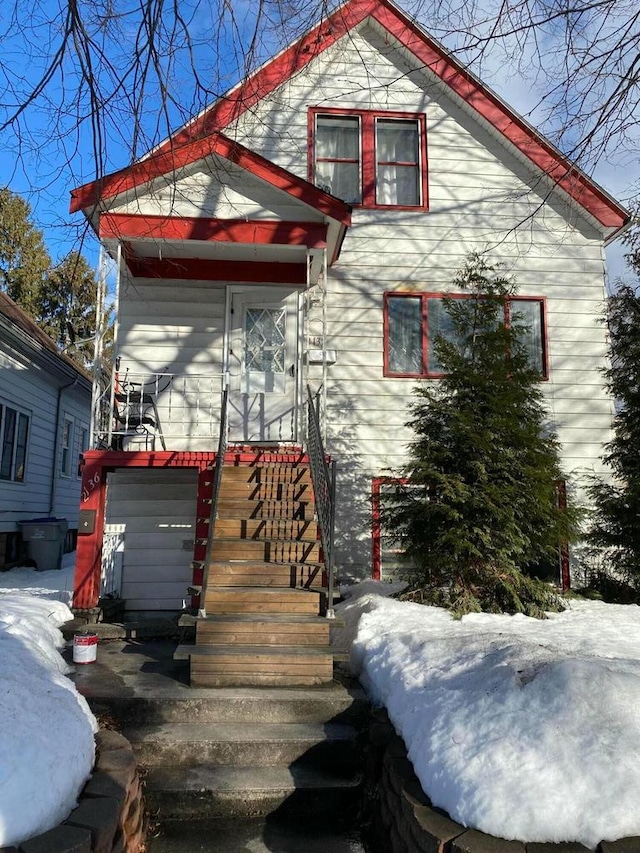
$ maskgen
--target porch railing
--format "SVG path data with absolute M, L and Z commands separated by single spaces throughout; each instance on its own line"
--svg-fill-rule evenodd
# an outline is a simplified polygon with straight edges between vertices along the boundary
M 225 384 L 225 374 L 218 373 L 179 375 L 168 373 L 135 373 L 126 371 L 116 376 L 115 382 L 103 391 L 98 401 L 95 432 L 101 445 L 115 449 L 167 449 L 168 444 L 177 440 L 183 443 L 189 439 L 215 439 L 219 434 L 221 419 L 219 399 Z
M 307 447 L 315 496 L 316 512 L 319 524 L 328 582 L 326 618 L 335 618 L 333 603 L 334 585 L 334 540 L 335 518 L 335 489 L 336 469 L 335 460 L 328 464 L 324 448 L 320 426 L 320 408 L 319 391 L 314 398 L 308 385 L 307 388 L 308 401 L 307 434 Z
M 202 585 L 200 595 L 200 601 L 199 616 L 206 616 L 205 600 L 210 568 L 212 547 L 214 535 L 221 481 L 225 455 L 228 444 L 228 387 L 225 387 L 222 396 L 220 429 L 212 489 L 211 507 L 208 526 L 205 554 Z

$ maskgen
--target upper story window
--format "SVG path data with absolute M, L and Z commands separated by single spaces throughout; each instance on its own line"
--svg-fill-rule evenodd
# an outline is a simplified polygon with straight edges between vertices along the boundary
M 367 207 L 427 209 L 426 148 L 426 128 L 424 115 L 410 115 L 399 113 L 376 113 L 368 111 L 314 110 L 310 114 L 311 151 L 310 176 L 315 185 L 351 204 Z
M 428 377 L 435 378 L 444 375 L 432 342 L 439 336 L 451 341 L 455 339 L 449 315 L 443 299 L 472 299 L 469 295 L 415 294 L 386 293 L 384 297 L 384 375 L 398 377 Z M 505 323 L 510 327 L 520 326 L 523 330 L 521 339 L 527 349 L 530 365 L 540 372 L 541 378 L 548 378 L 545 321 L 545 303 L 543 298 L 512 297 L 505 302 Z
M 0 434 L 2 438 L 2 444 L 0 458 L 0 479 L 18 482 L 24 482 L 25 472 L 29 426 L 30 419 L 28 415 L 12 407 L 0 403 Z

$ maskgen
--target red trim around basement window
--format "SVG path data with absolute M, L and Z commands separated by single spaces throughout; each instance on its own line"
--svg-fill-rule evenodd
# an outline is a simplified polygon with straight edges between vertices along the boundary
M 383 485 L 399 484 L 404 485 L 409 481 L 405 478 L 385 476 L 381 476 L 372 478 L 372 580 L 382 580 L 382 526 L 381 515 L 382 511 L 381 500 L 381 490 Z
M 359 118 L 360 132 L 360 183 L 362 202 L 352 203 L 354 207 L 399 210 L 428 210 L 428 200 L 426 118 L 424 113 L 410 113 L 404 112 L 312 107 L 308 115 L 308 183 L 315 183 L 315 150 L 316 118 L 323 115 Z M 419 170 L 419 186 L 420 200 L 418 204 L 383 204 L 377 202 L 377 166 L 382 162 L 377 160 L 376 143 L 376 123 L 378 119 L 416 121 L 419 137 L 419 162 L 417 166 Z
M 443 377 L 443 373 L 429 372 L 428 367 L 429 348 L 430 344 L 428 334 L 428 299 L 462 299 L 477 298 L 470 294 L 427 292 L 406 292 L 390 291 L 383 294 L 383 376 L 394 378 L 427 378 L 438 379 Z M 422 373 L 404 373 L 392 372 L 389 365 L 389 314 L 388 303 L 391 298 L 411 298 L 421 300 L 422 342 Z M 517 295 L 508 298 L 505 308 L 505 321 L 508 328 L 509 322 L 509 307 L 513 302 L 522 301 L 539 303 L 542 315 L 541 321 L 542 333 L 541 339 L 543 368 L 541 379 L 546 381 L 549 377 L 549 372 L 546 297 Z
M 101 239 L 143 239 L 186 240 L 251 244 L 303 245 L 312 248 L 326 248 L 327 225 L 316 222 L 293 222 L 274 220 L 236 220 L 201 217 L 181 217 L 104 213 L 100 215 L 98 235 Z

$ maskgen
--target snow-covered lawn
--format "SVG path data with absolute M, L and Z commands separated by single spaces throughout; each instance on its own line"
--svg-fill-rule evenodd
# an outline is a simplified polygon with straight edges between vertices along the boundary
M 385 707 L 406 744 L 418 777 L 431 800 L 462 824 L 505 838 L 542 842 L 577 841 L 592 847 L 601 841 L 640 834 L 640 608 L 572 600 L 568 610 L 542 621 L 520 616 L 471 615 L 455 622 L 445 610 L 389 600 L 391 585 L 368 582 L 342 590 L 348 599 L 337 609 L 346 622 L 340 644 L 352 643 L 352 667 L 373 699 Z M 66 605 L 73 581 L 73 567 L 58 572 L 12 571 L 0 575 L 0 847 L 42 832 L 66 817 L 92 768 L 94 719 L 85 702 L 64 674 L 68 669 L 58 651 L 64 642 L 57 627 L 72 616 Z
M 375 702 L 386 706 L 392 721 L 405 742 L 415 771 L 432 802 L 463 824 L 503 838 L 535 842 L 579 841 L 591 848 L 601 841 L 640 834 L 640 607 L 571 600 L 567 611 L 542 621 L 520 616 L 473 614 L 456 621 L 439 608 L 395 601 L 375 593 L 389 594 L 391 587 L 368 582 L 352 588 L 350 596 L 337 610 L 346 621 L 343 642 L 352 641 L 352 667 Z
M 43 598 L 60 601 L 70 607 L 72 602 L 75 564 L 75 552 L 63 556 L 61 570 L 38 571 L 31 568 L 21 567 L 15 568 L 7 572 L 0 572 L 0 595 L 21 591 L 26 594 Z
M 94 732 L 97 728 L 95 719 L 84 699 L 65 675 L 69 670 L 59 651 L 65 644 L 59 626 L 73 617 L 66 603 L 54 599 L 65 594 L 63 572 L 39 572 L 19 569 L 0 575 L 0 846 L 13 844 L 51 828 L 66 818 L 76 804 L 78 795 L 91 772 L 94 758 Z M 27 589 L 16 588 L 19 577 Z

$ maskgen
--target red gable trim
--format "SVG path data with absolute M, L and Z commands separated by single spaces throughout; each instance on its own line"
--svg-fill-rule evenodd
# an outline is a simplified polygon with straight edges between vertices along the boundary
M 306 66 L 309 62 L 370 15 L 411 52 L 419 62 L 435 74 L 509 140 L 515 147 L 558 184 L 606 228 L 620 228 L 629 220 L 627 211 L 604 193 L 586 176 L 521 118 L 514 113 L 492 92 L 484 87 L 481 82 L 396 8 L 381 0 L 351 0 L 327 19 L 216 103 L 162 147 L 195 138 L 214 129 L 222 129 Z
M 141 239 L 188 240 L 250 244 L 280 244 L 322 248 L 326 247 L 327 226 L 322 223 L 267 220 L 236 220 L 201 217 L 172 217 L 148 215 L 137 215 L 104 213 L 100 215 L 98 236 L 103 239 Z
M 189 280 L 289 284 L 304 285 L 307 280 L 307 267 L 305 263 L 283 263 L 261 262 L 229 261 L 194 259 L 162 259 L 130 256 L 126 259 L 128 267 L 133 277 Z
M 621 228 L 629 219 L 628 212 L 599 188 L 523 119 L 509 109 L 494 92 L 484 87 L 480 81 L 463 66 L 445 52 L 441 46 L 429 40 L 423 32 L 394 8 L 388 6 L 381 0 L 372 16 L 399 40 L 421 63 L 442 80 L 458 95 L 501 133 L 523 154 L 537 166 L 606 228 Z
M 216 154 L 234 163 L 275 187 L 345 225 L 349 225 L 351 220 L 351 206 L 317 188 L 303 179 L 296 176 L 220 133 L 212 133 L 204 138 L 194 139 L 187 144 L 176 146 L 172 140 L 149 157 L 98 181 L 87 184 L 73 191 L 70 212 L 75 212 L 95 205 L 102 199 L 109 198 L 135 188 L 156 178 L 178 170 L 212 154 Z
M 184 152 L 204 136 L 225 127 L 305 67 L 308 63 L 369 16 L 373 18 L 411 52 L 418 61 L 436 75 L 501 133 L 526 157 L 551 178 L 606 228 L 620 228 L 629 220 L 629 214 L 506 105 L 438 44 L 432 40 L 396 7 L 383 0 L 350 0 L 299 40 L 238 86 L 158 148 L 152 157 L 116 175 L 122 175 L 164 155 Z M 116 194 L 109 182 L 115 175 L 72 192 L 71 212 L 76 211 Z M 182 154 L 174 163 L 167 165 L 165 172 L 196 159 L 186 160 Z

